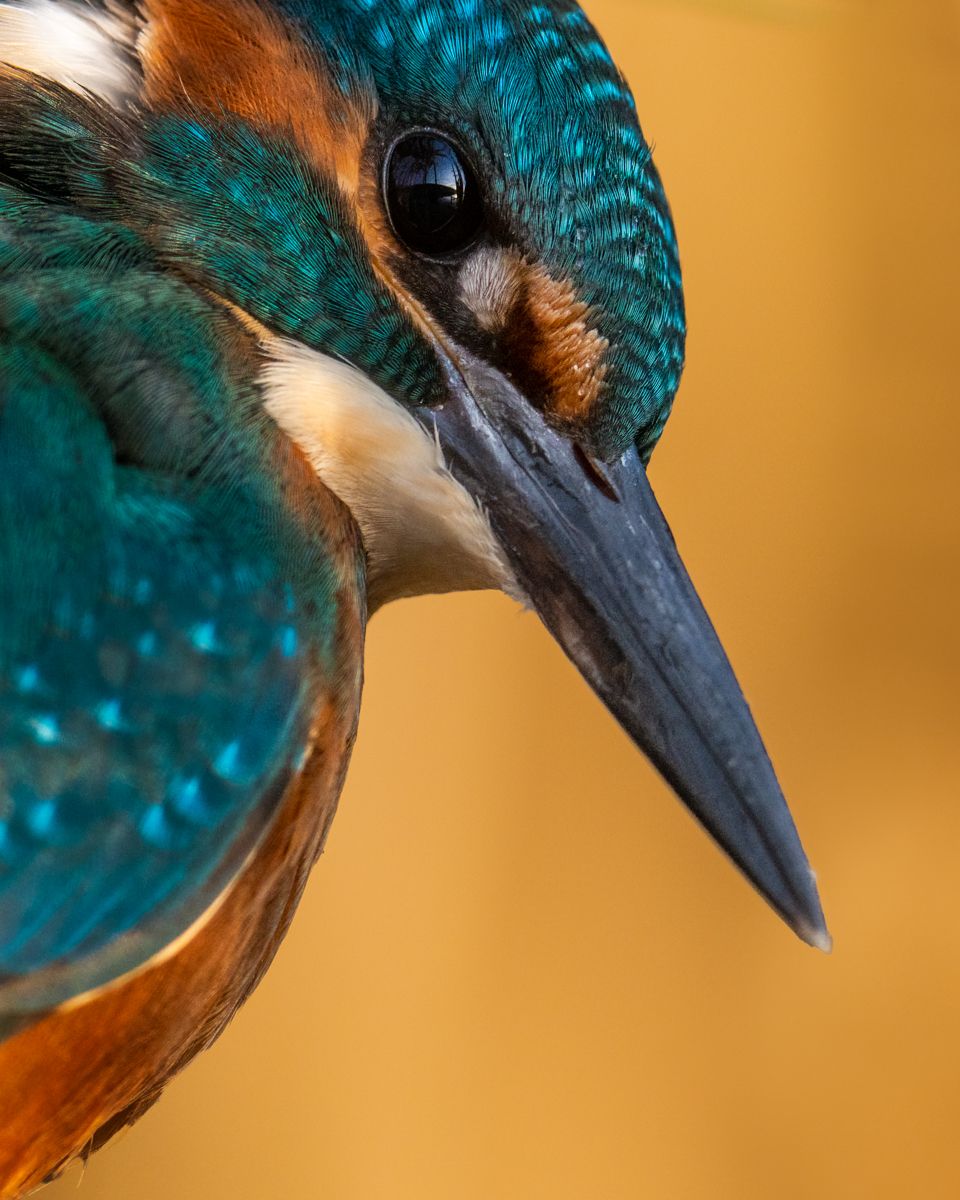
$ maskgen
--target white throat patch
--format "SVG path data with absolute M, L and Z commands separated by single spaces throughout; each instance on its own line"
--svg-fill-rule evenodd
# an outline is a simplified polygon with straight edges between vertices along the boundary
M 136 85 L 129 57 L 132 47 L 132 32 L 121 19 L 69 0 L 28 0 L 24 3 L 0 3 L 0 62 L 37 74 L 79 92 L 87 92 L 117 106 L 135 90 Z
M 497 587 L 516 596 L 519 590 L 486 518 L 473 499 L 445 468 L 438 444 L 406 410 L 356 368 L 289 340 L 274 338 L 265 343 L 272 360 L 262 374 L 267 411 L 307 455 L 323 482 L 347 505 L 360 528 L 368 558 L 368 590 L 371 611 L 388 600 L 421 594 Z

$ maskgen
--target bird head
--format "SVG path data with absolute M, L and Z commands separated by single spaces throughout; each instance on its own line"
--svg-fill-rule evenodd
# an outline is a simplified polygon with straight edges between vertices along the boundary
M 116 108 L 137 109 L 136 132 L 122 151 L 134 164 L 124 185 L 160 258 L 230 306 L 260 337 L 265 405 L 357 519 L 365 546 L 371 607 L 401 595 L 475 587 L 502 587 L 533 607 L 609 709 L 773 907 L 812 945 L 829 943 L 815 885 L 777 780 L 724 652 L 694 591 L 646 478 L 646 464 L 670 411 L 682 370 L 685 325 L 678 251 L 670 212 L 626 82 L 577 3 L 562 0 L 143 0 L 114 41 L 126 40 L 128 58 L 101 89 Z

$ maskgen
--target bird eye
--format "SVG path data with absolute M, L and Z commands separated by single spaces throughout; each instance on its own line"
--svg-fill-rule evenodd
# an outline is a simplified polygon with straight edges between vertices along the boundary
M 482 223 L 483 209 L 479 185 L 465 155 L 447 139 L 436 133 L 420 131 L 404 135 L 394 144 L 387 161 L 384 176 L 384 192 L 386 207 L 396 235 L 410 250 L 429 256 L 449 255 L 466 247 L 475 237 Z

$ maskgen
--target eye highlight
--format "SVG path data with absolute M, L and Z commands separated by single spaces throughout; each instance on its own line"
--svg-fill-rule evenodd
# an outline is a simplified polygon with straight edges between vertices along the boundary
M 483 222 L 483 207 L 479 184 L 465 155 L 450 141 L 438 133 L 427 131 L 414 131 L 401 136 L 391 148 L 384 170 L 384 201 L 394 232 L 409 249 L 421 255 L 439 257 L 453 254 L 467 247 L 475 238 Z

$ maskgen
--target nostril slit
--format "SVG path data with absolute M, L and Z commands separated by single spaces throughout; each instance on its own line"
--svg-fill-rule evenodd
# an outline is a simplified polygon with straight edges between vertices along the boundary
M 602 494 L 615 503 L 620 503 L 620 497 L 615 487 L 602 466 L 578 443 L 574 443 L 574 455 L 587 477 Z

